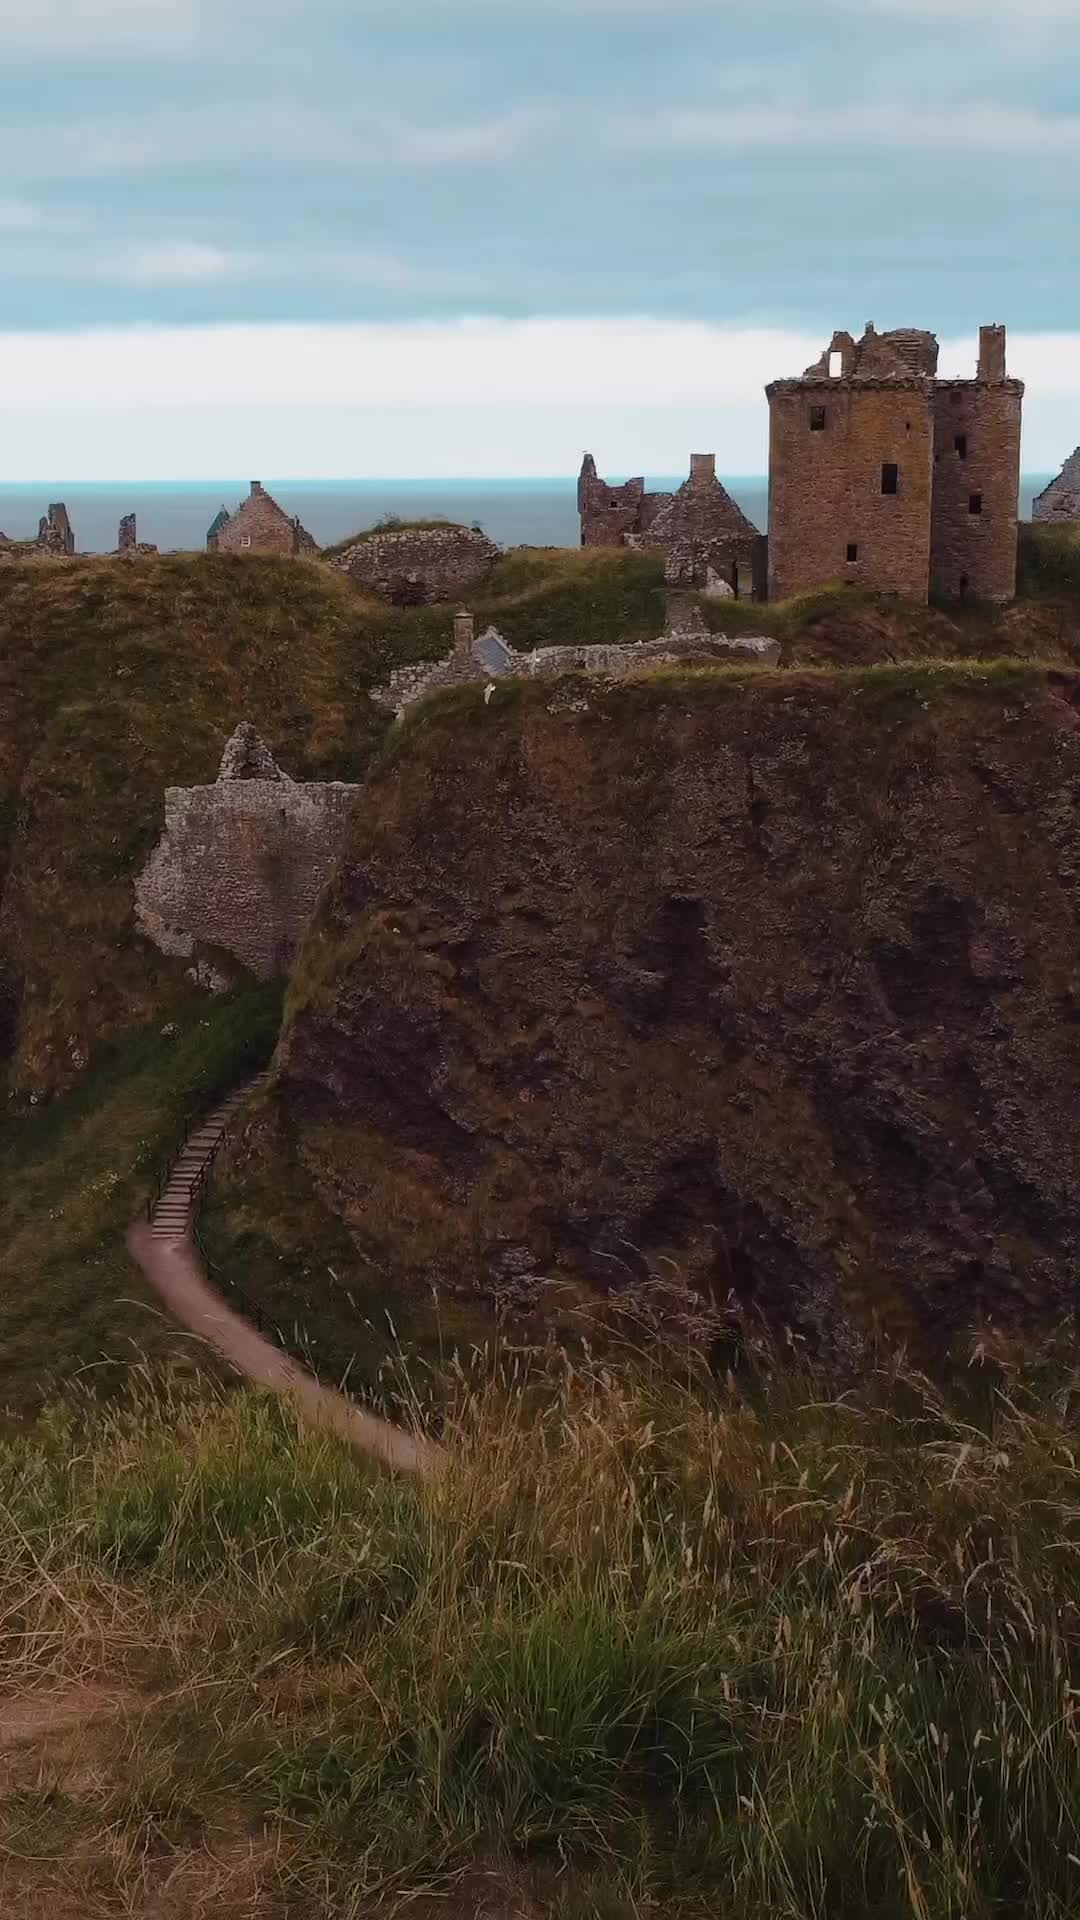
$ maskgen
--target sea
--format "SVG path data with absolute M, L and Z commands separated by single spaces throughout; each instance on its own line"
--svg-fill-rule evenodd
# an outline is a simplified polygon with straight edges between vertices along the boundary
M 297 515 L 321 546 L 331 544 L 392 514 L 402 518 L 441 518 L 465 524 L 477 524 L 501 546 L 578 546 L 579 536 L 575 477 L 564 479 L 417 480 L 265 480 L 264 484 L 288 513 Z M 12 539 L 32 536 L 50 501 L 66 503 L 79 551 L 89 553 L 114 551 L 120 517 L 135 512 L 139 539 L 157 545 L 162 551 L 202 549 L 209 525 L 223 505 L 233 510 L 249 492 L 248 482 L 215 480 L 203 482 L 107 484 L 56 482 L 0 486 L 0 530 Z M 764 531 L 767 520 L 767 480 L 762 476 L 723 476 L 725 485 L 752 523 Z M 1029 518 L 1032 498 L 1053 476 L 1025 475 L 1021 491 L 1021 518 Z M 648 476 L 649 488 L 673 491 L 686 477 Z

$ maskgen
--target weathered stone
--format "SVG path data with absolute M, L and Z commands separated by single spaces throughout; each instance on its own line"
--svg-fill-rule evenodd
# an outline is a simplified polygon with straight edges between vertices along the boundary
M 347 783 L 295 782 L 283 774 L 254 730 L 244 723 L 228 743 L 215 784 L 165 790 L 165 832 L 135 883 L 136 917 L 140 929 L 163 953 L 196 961 L 194 976 L 203 984 L 220 985 L 224 976 L 213 955 L 228 953 L 259 978 L 281 977 L 291 968 L 320 891 L 334 869 L 359 787 Z
M 1032 520 L 1040 522 L 1080 522 L 1080 446 L 1066 460 L 1060 474 L 1035 499 L 1032 510 Z
M 431 604 L 450 600 L 488 580 L 499 557 L 499 548 L 479 530 L 456 525 L 373 529 L 330 559 L 330 564 L 346 574 L 360 586 L 398 605 Z
M 269 552 L 293 556 L 318 554 L 318 545 L 296 516 L 290 517 L 268 493 L 259 481 L 252 481 L 248 499 L 231 515 L 222 507 L 207 533 L 207 550 L 229 552 Z
M 839 581 L 926 602 L 931 590 L 945 597 L 1008 600 L 1015 593 L 1022 383 L 1006 377 L 1004 327 L 982 327 L 978 368 L 974 380 L 938 380 L 936 336 L 910 329 L 878 334 L 870 323 L 858 344 L 848 332 L 836 333 L 819 361 L 799 378 L 779 380 L 767 387 L 770 410 L 769 598 L 780 598 Z
M 761 537 L 715 476 L 715 454 L 692 454 L 689 479 L 673 494 L 647 493 L 641 476 L 614 488 L 598 478 L 592 454 L 585 454 L 579 479 L 578 494 L 582 546 L 621 546 L 665 551 L 667 584 L 690 589 L 705 586 L 710 577 L 726 581 L 732 593 L 749 597 L 753 589 L 754 551 Z
M 0 559 L 18 559 L 44 557 L 67 558 L 76 554 L 75 539 L 64 502 L 50 504 L 46 515 L 40 517 L 37 537 L 12 540 L 0 533 Z
M 558 646 L 516 651 L 492 625 L 473 639 L 471 616 L 456 615 L 454 648 L 439 661 L 418 663 L 392 671 L 386 685 L 372 690 L 372 699 L 400 714 L 415 701 L 434 691 L 513 676 L 526 677 L 582 672 L 612 679 L 624 678 L 647 667 L 688 662 L 726 664 L 739 659 L 770 668 L 779 664 L 779 642 L 764 636 L 727 636 L 710 633 L 692 595 L 669 596 L 669 629 L 659 640 L 620 644 Z

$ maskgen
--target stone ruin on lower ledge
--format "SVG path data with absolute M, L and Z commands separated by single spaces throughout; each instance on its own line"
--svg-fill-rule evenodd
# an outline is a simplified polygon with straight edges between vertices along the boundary
M 670 594 L 666 632 L 657 640 L 632 643 L 546 647 L 524 652 L 514 649 L 492 624 L 477 636 L 474 617 L 468 610 L 455 614 L 453 648 L 443 659 L 394 669 L 385 685 L 372 690 L 371 698 L 400 716 L 410 704 L 432 692 L 457 686 L 515 676 L 531 677 L 581 671 L 612 679 L 626 678 L 643 667 L 692 663 L 730 664 L 737 661 L 773 667 L 779 663 L 779 642 L 764 636 L 729 637 L 709 632 L 693 594 Z
M 344 782 L 296 782 L 284 774 L 251 724 L 244 721 L 227 742 L 215 784 L 165 790 L 165 832 L 134 884 L 137 926 L 163 953 L 193 961 L 192 978 L 216 988 L 228 984 L 230 960 L 263 980 L 287 975 L 294 963 L 320 891 L 335 869 L 359 786 Z

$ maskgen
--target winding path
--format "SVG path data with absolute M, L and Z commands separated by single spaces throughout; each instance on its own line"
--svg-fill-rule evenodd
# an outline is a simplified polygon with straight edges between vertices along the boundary
M 149 1217 L 134 1221 L 127 1234 L 128 1249 L 170 1314 L 217 1351 L 237 1372 L 251 1381 L 291 1397 L 311 1424 L 341 1435 L 361 1453 L 399 1471 L 431 1475 L 446 1459 L 437 1447 L 360 1409 L 341 1393 L 325 1387 L 228 1305 L 209 1281 L 195 1240 L 194 1225 L 201 1192 L 216 1154 L 236 1113 L 260 1082 L 256 1080 L 237 1090 L 192 1131 L 181 1148 Z

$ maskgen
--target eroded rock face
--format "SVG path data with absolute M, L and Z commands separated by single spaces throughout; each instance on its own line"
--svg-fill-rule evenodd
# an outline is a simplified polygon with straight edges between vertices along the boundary
M 488 580 L 499 557 L 499 549 L 481 531 L 451 524 L 444 527 L 389 529 L 366 534 L 330 562 L 367 590 L 398 605 L 420 605 L 454 600 Z
M 317 929 L 320 995 L 296 1013 L 283 1046 L 282 1106 L 323 1191 L 390 1284 L 492 1288 L 509 1245 L 539 1273 L 566 1272 L 616 1286 L 672 1260 L 716 1298 L 736 1297 L 839 1353 L 873 1322 L 933 1340 L 990 1316 L 1019 1319 L 1075 1307 L 1080 1287 L 1080 960 L 1077 955 L 1080 874 L 1075 825 L 1080 779 L 1074 684 L 1016 670 L 975 684 L 909 670 L 818 685 L 786 674 L 651 688 L 648 682 L 587 689 L 575 706 L 530 681 L 510 707 L 439 717 L 369 792 Z

